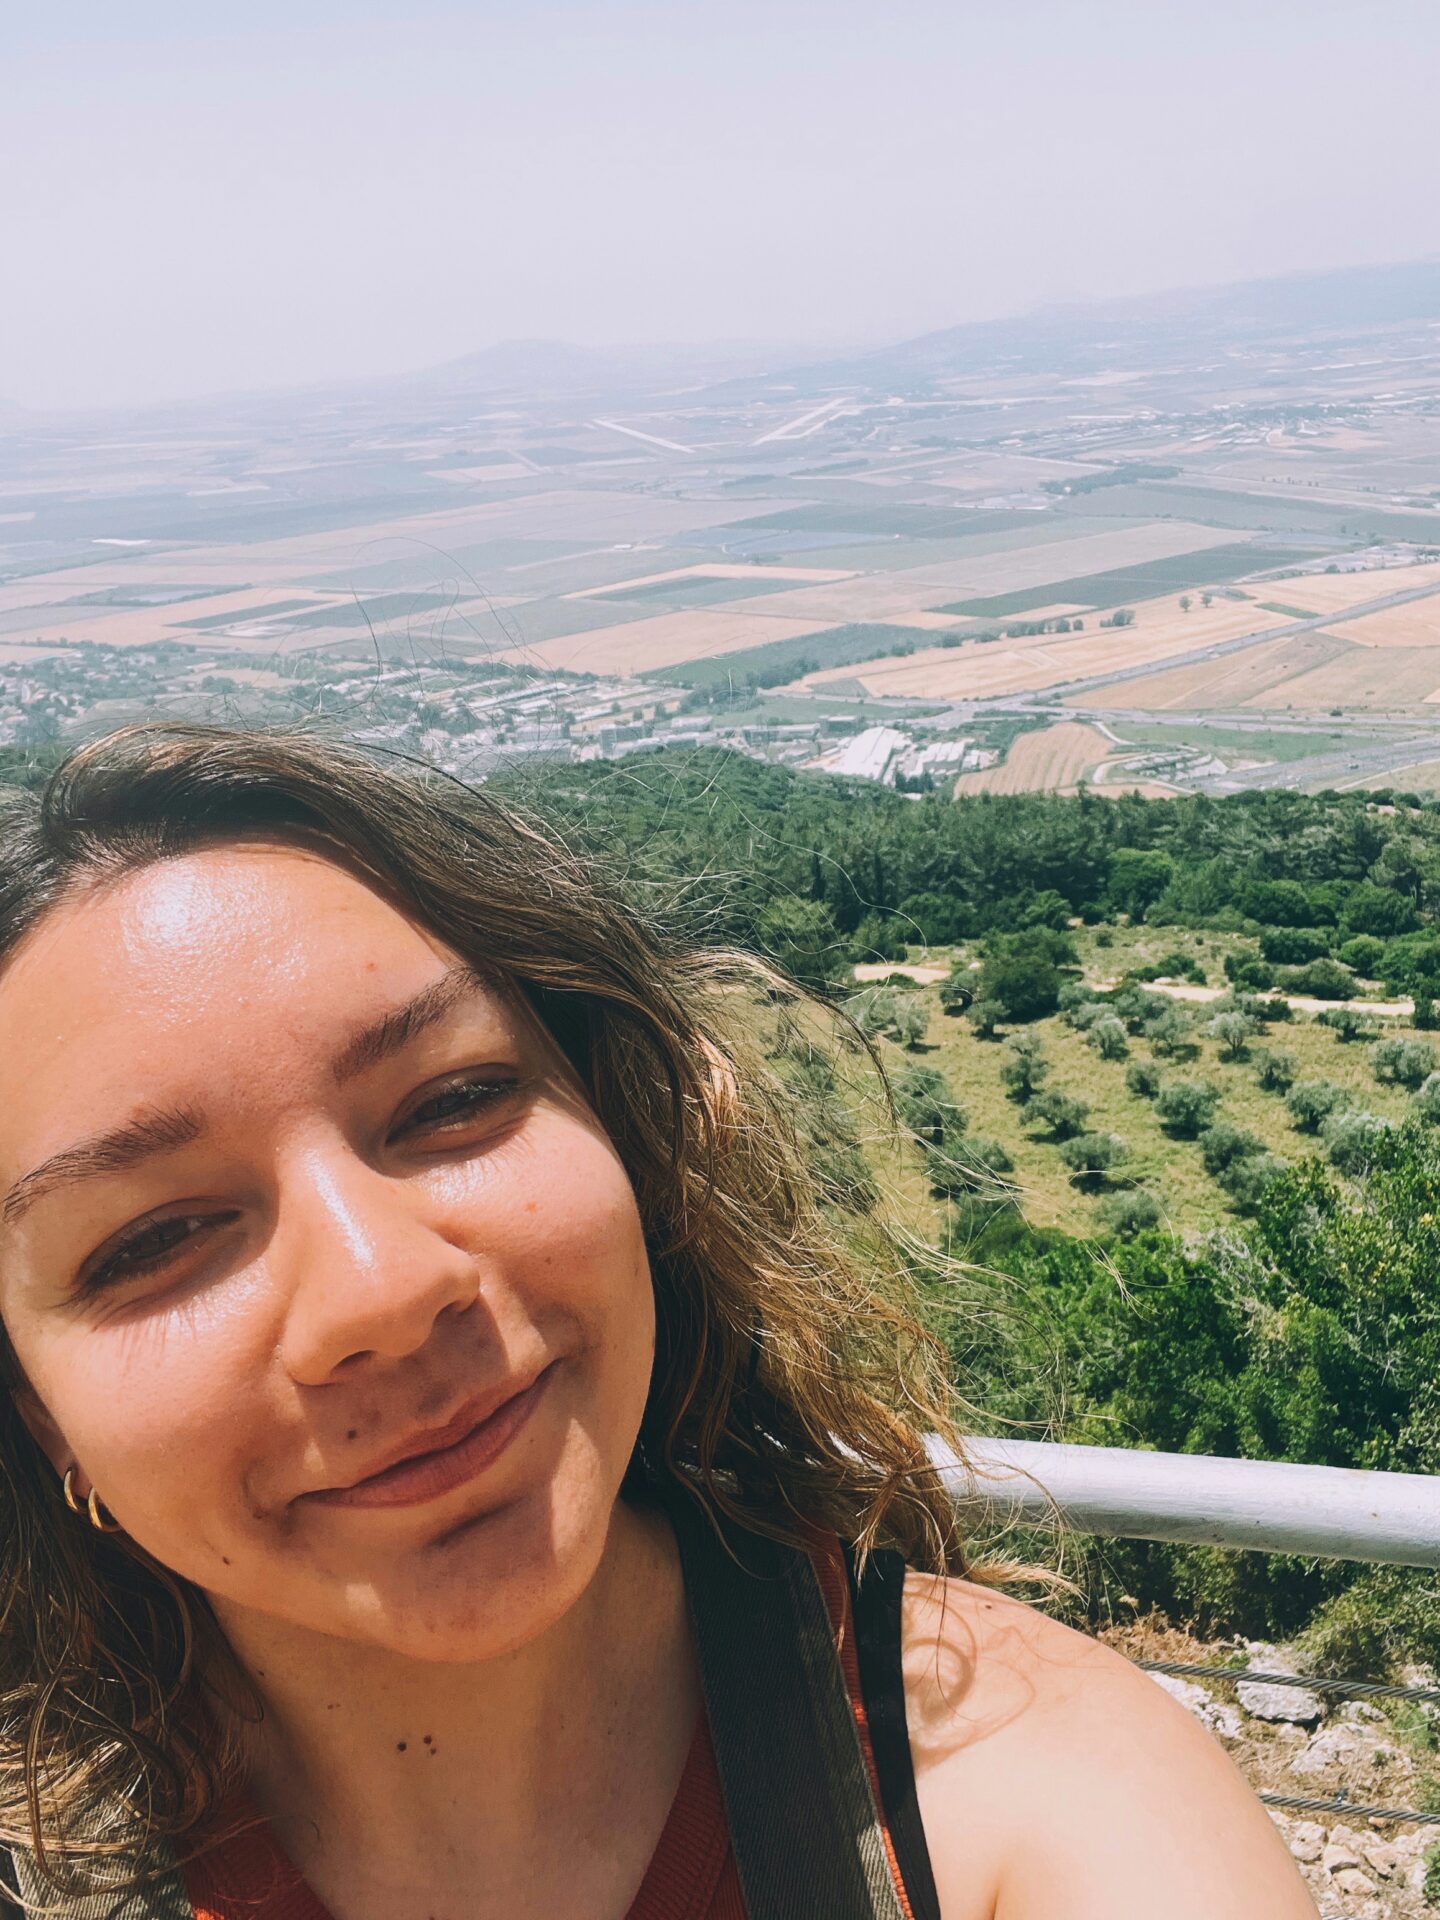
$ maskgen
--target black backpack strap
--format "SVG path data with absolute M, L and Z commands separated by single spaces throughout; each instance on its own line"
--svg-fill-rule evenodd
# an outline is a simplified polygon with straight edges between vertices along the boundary
M 718 1521 L 681 1493 L 672 1504 L 709 1723 L 735 1858 L 749 1920 L 904 1920 L 828 1610 L 809 1555 Z
M 846 1555 L 862 1692 L 886 1821 L 906 1894 L 915 1920 L 940 1920 L 940 1907 L 916 1791 L 908 1730 L 902 1660 L 902 1603 L 906 1568 L 901 1555 L 889 1549 L 870 1554 L 862 1578 L 856 1579 L 854 1555 L 847 1546 Z

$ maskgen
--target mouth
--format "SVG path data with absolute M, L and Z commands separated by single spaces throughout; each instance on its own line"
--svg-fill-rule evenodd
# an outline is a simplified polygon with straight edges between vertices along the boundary
M 497 1461 L 521 1431 L 547 1389 L 557 1363 L 552 1361 L 529 1385 L 495 1405 L 493 1399 L 483 1409 L 473 1402 L 448 1424 L 408 1448 L 401 1459 L 349 1485 L 320 1490 L 300 1496 L 305 1503 L 331 1507 L 378 1508 L 411 1506 L 434 1500 L 473 1479 Z

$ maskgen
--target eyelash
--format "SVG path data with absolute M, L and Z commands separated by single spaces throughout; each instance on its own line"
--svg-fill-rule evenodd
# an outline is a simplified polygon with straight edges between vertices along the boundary
M 124 1279 L 140 1277 L 159 1270 L 195 1236 L 189 1232 L 148 1256 L 134 1260 L 132 1250 L 171 1227 L 203 1227 L 229 1224 L 237 1215 L 231 1212 L 212 1215 L 186 1214 L 163 1216 L 141 1221 L 82 1277 L 81 1293 L 98 1293 Z M 460 1095 L 462 1105 L 428 1124 L 432 1132 L 452 1130 L 517 1090 L 520 1081 L 512 1077 L 501 1080 L 473 1076 L 455 1081 L 429 1095 L 412 1110 L 391 1138 L 403 1138 L 427 1109 Z

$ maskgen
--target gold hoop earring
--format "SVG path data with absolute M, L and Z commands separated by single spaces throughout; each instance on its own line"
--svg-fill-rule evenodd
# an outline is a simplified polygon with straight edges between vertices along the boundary
M 96 1489 L 92 1486 L 86 1501 L 86 1509 L 91 1526 L 101 1533 L 112 1534 L 121 1531 L 121 1525 L 101 1502 Z
M 75 1467 L 67 1468 L 62 1480 L 62 1494 L 68 1508 L 78 1516 L 86 1517 L 93 1528 L 101 1533 L 115 1533 L 122 1530 L 120 1524 L 103 1505 L 94 1486 L 83 1503 L 77 1496 L 74 1485 Z

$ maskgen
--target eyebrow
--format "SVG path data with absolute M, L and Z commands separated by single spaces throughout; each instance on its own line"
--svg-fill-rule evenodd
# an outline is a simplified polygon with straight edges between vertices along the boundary
M 17 1179 L 0 1204 L 0 1224 L 12 1226 L 39 1201 L 58 1188 L 132 1169 L 146 1160 L 194 1142 L 204 1132 L 204 1120 L 194 1107 L 148 1108 L 115 1129 L 87 1138 L 54 1154 Z M 358 1031 L 342 1048 L 331 1066 L 337 1084 L 344 1084 L 368 1068 L 400 1051 L 421 1033 L 443 1020 L 458 1004 L 485 986 L 479 975 L 468 966 L 460 963 L 406 1001 Z

